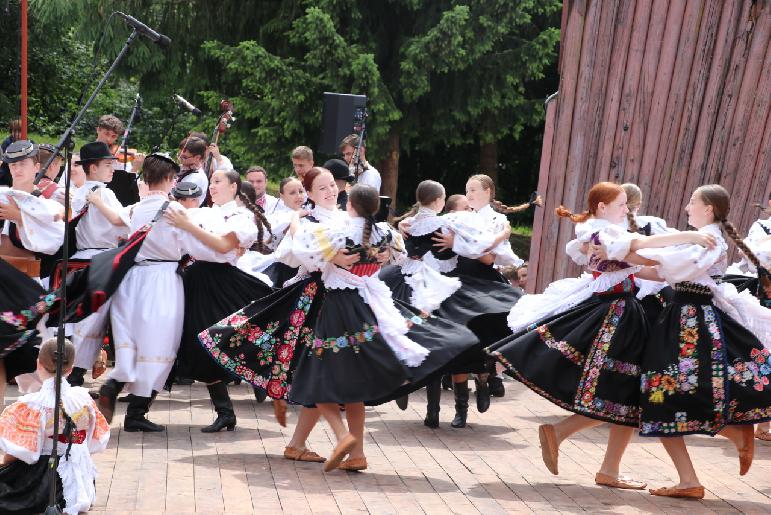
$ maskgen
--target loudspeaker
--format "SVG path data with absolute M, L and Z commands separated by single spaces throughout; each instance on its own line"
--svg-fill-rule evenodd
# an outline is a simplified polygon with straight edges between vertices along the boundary
M 358 120 L 359 125 L 364 117 L 367 99 L 366 95 L 359 95 L 324 92 L 323 97 L 322 120 L 320 140 L 317 151 L 327 155 L 338 155 L 340 141 L 345 137 L 355 132 L 354 127 Z

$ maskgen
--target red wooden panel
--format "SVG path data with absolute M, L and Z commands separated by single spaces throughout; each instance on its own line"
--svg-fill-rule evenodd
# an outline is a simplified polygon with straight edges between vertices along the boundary
M 612 159 L 612 151 L 614 142 L 623 87 L 623 78 L 625 73 L 629 42 L 631 37 L 633 24 L 632 20 L 635 10 L 636 0 L 619 2 L 616 19 L 616 27 L 614 31 L 613 51 L 608 75 L 606 96 L 602 99 L 604 104 L 602 124 L 602 128 L 598 145 L 599 154 L 598 159 L 597 182 L 610 180 L 612 170 L 617 166 Z
M 543 142 L 543 151 L 541 157 L 537 190 L 543 195 L 548 191 L 549 179 L 549 173 L 553 143 L 558 97 L 553 97 L 546 106 Z M 548 212 L 540 208 L 536 208 L 530 250 L 527 291 L 531 293 L 538 291 L 538 270 L 541 259 L 541 251 L 543 247 L 542 236 L 545 218 L 553 218 L 553 212 Z M 553 255 L 548 257 L 553 260 Z
M 701 17 L 701 24 L 690 75 L 688 82 L 681 123 L 679 130 L 676 150 L 672 167 L 673 173 L 669 183 L 669 217 L 674 220 L 673 212 L 676 208 L 679 215 L 678 226 L 683 227 L 687 222 L 686 215 L 683 208 L 691 194 L 687 189 L 687 178 L 698 128 L 700 124 L 705 91 L 707 86 L 720 19 L 723 4 L 722 0 L 710 0 L 705 2 Z
M 566 27 L 564 27 L 564 45 L 561 50 L 565 57 L 562 62 L 560 86 L 560 94 L 557 106 L 557 122 L 550 164 L 550 179 L 545 204 L 546 213 L 553 213 L 555 208 L 563 201 L 565 170 L 567 162 L 567 152 L 571 135 L 574 98 L 582 47 L 581 43 L 583 33 L 585 4 L 584 0 L 577 0 L 570 3 L 570 10 Z M 545 226 L 541 240 L 542 250 L 541 267 L 539 267 L 539 286 L 541 276 L 547 284 L 552 280 L 557 259 L 551 259 L 558 236 L 559 222 L 555 217 L 549 217 Z
M 641 70 L 648 30 L 648 24 L 653 4 L 652 0 L 639 0 L 636 5 L 636 10 L 633 22 L 633 29 L 629 46 L 624 77 L 624 85 L 620 105 L 611 160 L 615 165 L 610 174 L 610 180 L 623 182 L 625 164 L 631 126 L 634 122 L 636 97 L 639 86 Z
M 643 56 L 636 102 L 634 109 L 634 122 L 631 126 L 629 139 L 628 152 L 625 162 L 623 177 L 619 178 L 619 182 L 639 182 L 639 173 L 644 147 L 644 139 L 649 122 L 649 118 L 656 76 L 657 76 L 659 59 L 668 10 L 665 2 L 658 0 L 654 3 L 651 12 Z
M 562 246 L 572 235 L 573 225 L 554 216 L 553 209 L 561 203 L 574 210 L 583 210 L 587 191 L 594 182 L 607 179 L 637 180 L 648 198 L 645 212 L 667 218 L 671 225 L 684 226 L 683 206 L 691 191 L 700 184 L 719 181 L 733 190 L 731 218 L 744 233 L 759 213 L 751 204 L 767 200 L 771 186 L 771 4 L 768 0 L 757 2 L 750 18 L 751 0 L 620 0 L 613 2 L 583 0 L 564 2 L 560 64 L 560 98 L 548 109 L 538 188 L 546 193 L 546 208 L 536 214 L 531 252 L 531 277 L 529 289 L 542 290 L 550 281 L 578 273 L 563 253 Z
M 747 133 L 755 97 L 759 94 L 758 85 L 769 40 L 771 36 L 771 15 L 767 8 L 764 14 L 756 22 L 754 28 L 750 34 L 751 40 L 734 116 L 725 156 L 720 182 L 728 190 L 733 193 L 734 185 L 739 177 L 744 177 L 743 172 L 739 166 L 746 139 L 756 137 L 758 135 Z M 739 187 L 746 187 L 744 183 L 739 183 Z
M 670 185 L 672 179 L 674 162 L 677 150 L 678 138 L 684 109 L 688 94 L 688 83 L 695 54 L 702 12 L 702 2 L 688 2 L 685 10 L 677 52 L 675 67 L 670 86 L 670 90 L 662 132 L 662 146 L 656 162 L 657 173 L 661 174 L 661 187 L 665 188 L 662 195 L 658 195 L 659 203 L 664 203 L 663 210 L 660 205 L 656 212 L 662 213 L 666 219 L 676 226 L 682 207 L 678 201 L 674 204 L 670 201 L 671 192 Z
M 746 34 L 747 22 L 750 11 L 750 1 L 744 1 L 737 37 L 733 41 L 734 45 L 730 60 L 729 68 L 715 126 L 715 134 L 710 146 L 706 172 L 703 183 L 714 183 L 719 182 L 725 159 L 729 137 L 745 66 L 749 40 Z
M 695 188 L 706 183 L 706 177 L 709 154 L 709 148 L 714 139 L 720 101 L 725 90 L 730 61 L 731 52 L 737 32 L 741 25 L 743 6 L 740 2 L 725 2 L 723 8 L 711 65 L 702 107 L 702 113 L 698 123 L 696 139 L 693 146 L 691 163 L 688 171 L 684 194 L 689 195 Z

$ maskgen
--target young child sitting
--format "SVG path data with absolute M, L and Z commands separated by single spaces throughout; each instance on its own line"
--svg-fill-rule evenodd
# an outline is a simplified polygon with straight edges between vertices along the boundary
M 7 514 L 43 512 L 48 505 L 50 482 L 48 461 L 52 451 L 55 395 L 56 339 L 48 339 L 40 348 L 36 370 L 43 382 L 40 392 L 25 395 L 5 409 L 0 416 L 0 448 L 5 454 L 0 472 L 0 513 Z M 61 405 L 58 442 L 58 504 L 66 514 L 74 515 L 88 510 L 95 500 L 95 486 L 96 468 L 89 454 L 104 450 L 110 437 L 110 427 L 85 388 L 70 386 L 64 378 L 61 382 Z M 65 340 L 62 360 L 63 378 L 71 371 L 76 350 L 70 340 Z

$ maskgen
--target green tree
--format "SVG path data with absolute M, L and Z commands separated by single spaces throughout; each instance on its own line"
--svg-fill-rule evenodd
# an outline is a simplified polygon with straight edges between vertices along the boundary
M 249 127 L 250 144 L 258 155 L 279 149 L 286 151 L 299 141 L 312 142 L 318 133 L 322 91 L 367 94 L 371 115 L 369 155 L 386 155 L 381 164 L 386 194 L 396 194 L 399 158 L 402 148 L 434 147 L 438 144 L 452 146 L 476 141 L 487 148 L 508 135 L 517 137 L 524 127 L 534 125 L 542 120 L 541 98 L 528 97 L 527 82 L 540 79 L 555 59 L 559 32 L 549 23 L 560 2 L 489 0 L 474 2 L 472 7 L 455 1 L 428 2 L 397 0 L 367 4 L 327 0 L 306 8 L 285 33 L 279 48 L 249 40 L 234 46 L 212 41 L 203 46 L 225 69 L 221 80 L 241 93 L 237 100 L 241 116 Z M 495 155 L 488 171 L 496 176 L 497 159 Z

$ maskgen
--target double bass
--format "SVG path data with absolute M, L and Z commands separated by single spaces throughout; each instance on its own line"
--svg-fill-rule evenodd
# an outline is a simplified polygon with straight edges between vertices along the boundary
M 220 137 L 231 127 L 232 123 L 236 119 L 233 115 L 233 104 L 228 98 L 223 98 L 220 102 L 220 115 L 212 133 L 210 140 L 211 144 L 218 145 Z M 208 181 L 211 181 L 213 154 L 208 152 L 204 170 Z M 211 201 L 210 192 L 207 189 L 204 205 L 211 206 Z

